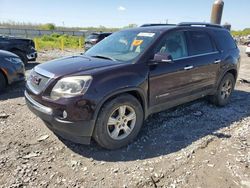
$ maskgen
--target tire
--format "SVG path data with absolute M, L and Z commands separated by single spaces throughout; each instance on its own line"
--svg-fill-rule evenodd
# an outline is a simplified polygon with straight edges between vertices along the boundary
M 248 57 L 250 57 L 250 54 L 248 54 Z
M 233 92 L 235 86 L 235 82 L 236 82 L 235 78 L 231 73 L 227 73 L 223 78 L 221 81 L 219 86 L 215 95 L 211 96 L 210 97 L 210 102 L 211 102 L 216 105 L 222 107 L 228 104 L 230 100 L 232 92 Z
M 6 79 L 2 72 L 0 72 L 0 92 L 2 92 L 5 88 L 7 84 Z
M 112 150 L 120 148 L 126 146 L 134 140 L 138 134 L 142 126 L 144 118 L 143 110 L 141 105 L 139 101 L 133 96 L 128 94 L 124 94 L 119 96 L 108 102 L 103 106 L 98 116 L 93 136 L 95 140 L 101 147 Z
M 20 57 L 20 58 L 26 66 L 28 62 L 28 59 L 24 53 L 18 50 L 14 50 L 16 51 L 13 51 L 13 53 Z

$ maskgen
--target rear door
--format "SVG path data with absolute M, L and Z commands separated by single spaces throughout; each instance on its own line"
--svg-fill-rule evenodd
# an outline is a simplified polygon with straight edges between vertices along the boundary
M 192 31 L 176 31 L 172 33 L 168 33 L 162 40 L 163 44 L 159 44 L 160 48 L 158 46 L 154 53 L 165 51 L 169 54 L 173 56 L 173 63 L 159 64 L 150 66 L 150 76 L 149 80 L 150 96 L 149 98 L 150 102 L 150 106 L 155 106 L 170 103 L 176 101 L 182 101 L 184 102 L 189 100 L 189 96 L 193 96 L 205 92 L 214 87 L 219 68 L 220 60 L 220 53 L 216 48 L 208 33 L 198 30 Z
M 190 60 L 194 70 L 193 69 L 192 74 L 190 78 L 194 84 L 195 85 L 195 89 L 202 90 L 212 89 L 215 86 L 217 78 L 219 71 L 221 60 L 221 54 L 217 49 L 213 39 L 211 37 L 208 32 L 207 32 L 203 30 L 192 30 L 187 32 L 187 41 L 189 48 L 189 57 L 188 59 Z

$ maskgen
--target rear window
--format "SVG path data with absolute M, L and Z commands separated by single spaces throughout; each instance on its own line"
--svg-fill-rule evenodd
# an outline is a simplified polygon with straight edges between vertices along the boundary
M 101 34 L 105 37 L 107 37 L 111 34 Z
M 87 39 L 90 39 L 88 40 L 93 39 L 98 39 L 98 36 L 100 36 L 96 34 L 92 34 L 88 36 Z
M 209 35 L 205 32 L 201 31 L 189 31 L 189 41 L 191 49 L 190 54 L 193 55 L 197 55 L 204 54 L 212 52 L 214 52 L 214 46 L 211 40 Z
M 223 50 L 229 50 L 237 48 L 236 44 L 234 40 L 228 31 L 223 30 L 221 31 L 214 31 L 216 39 L 216 40 L 218 43 L 220 49 Z

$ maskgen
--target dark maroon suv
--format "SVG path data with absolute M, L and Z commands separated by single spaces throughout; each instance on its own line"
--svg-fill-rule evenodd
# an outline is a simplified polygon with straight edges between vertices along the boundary
M 104 148 L 115 149 L 126 145 L 135 139 L 142 126 L 145 119 L 151 114 L 206 96 L 216 105 L 223 106 L 228 103 L 237 78 L 240 59 L 239 50 L 229 32 L 221 26 L 201 23 L 184 23 L 173 26 L 153 26 L 136 28 L 117 32 L 108 37 L 82 55 L 63 58 L 38 65 L 33 69 L 27 82 L 25 94 L 27 104 L 31 111 L 41 118 L 48 127 L 58 135 L 77 143 L 88 144 L 92 138 Z

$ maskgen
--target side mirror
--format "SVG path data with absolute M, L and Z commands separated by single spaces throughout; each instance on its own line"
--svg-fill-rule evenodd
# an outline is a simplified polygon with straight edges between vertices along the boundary
M 173 63 L 173 59 L 171 55 L 167 53 L 165 53 L 159 52 L 160 53 L 156 53 L 154 56 L 153 62 L 156 63 Z

